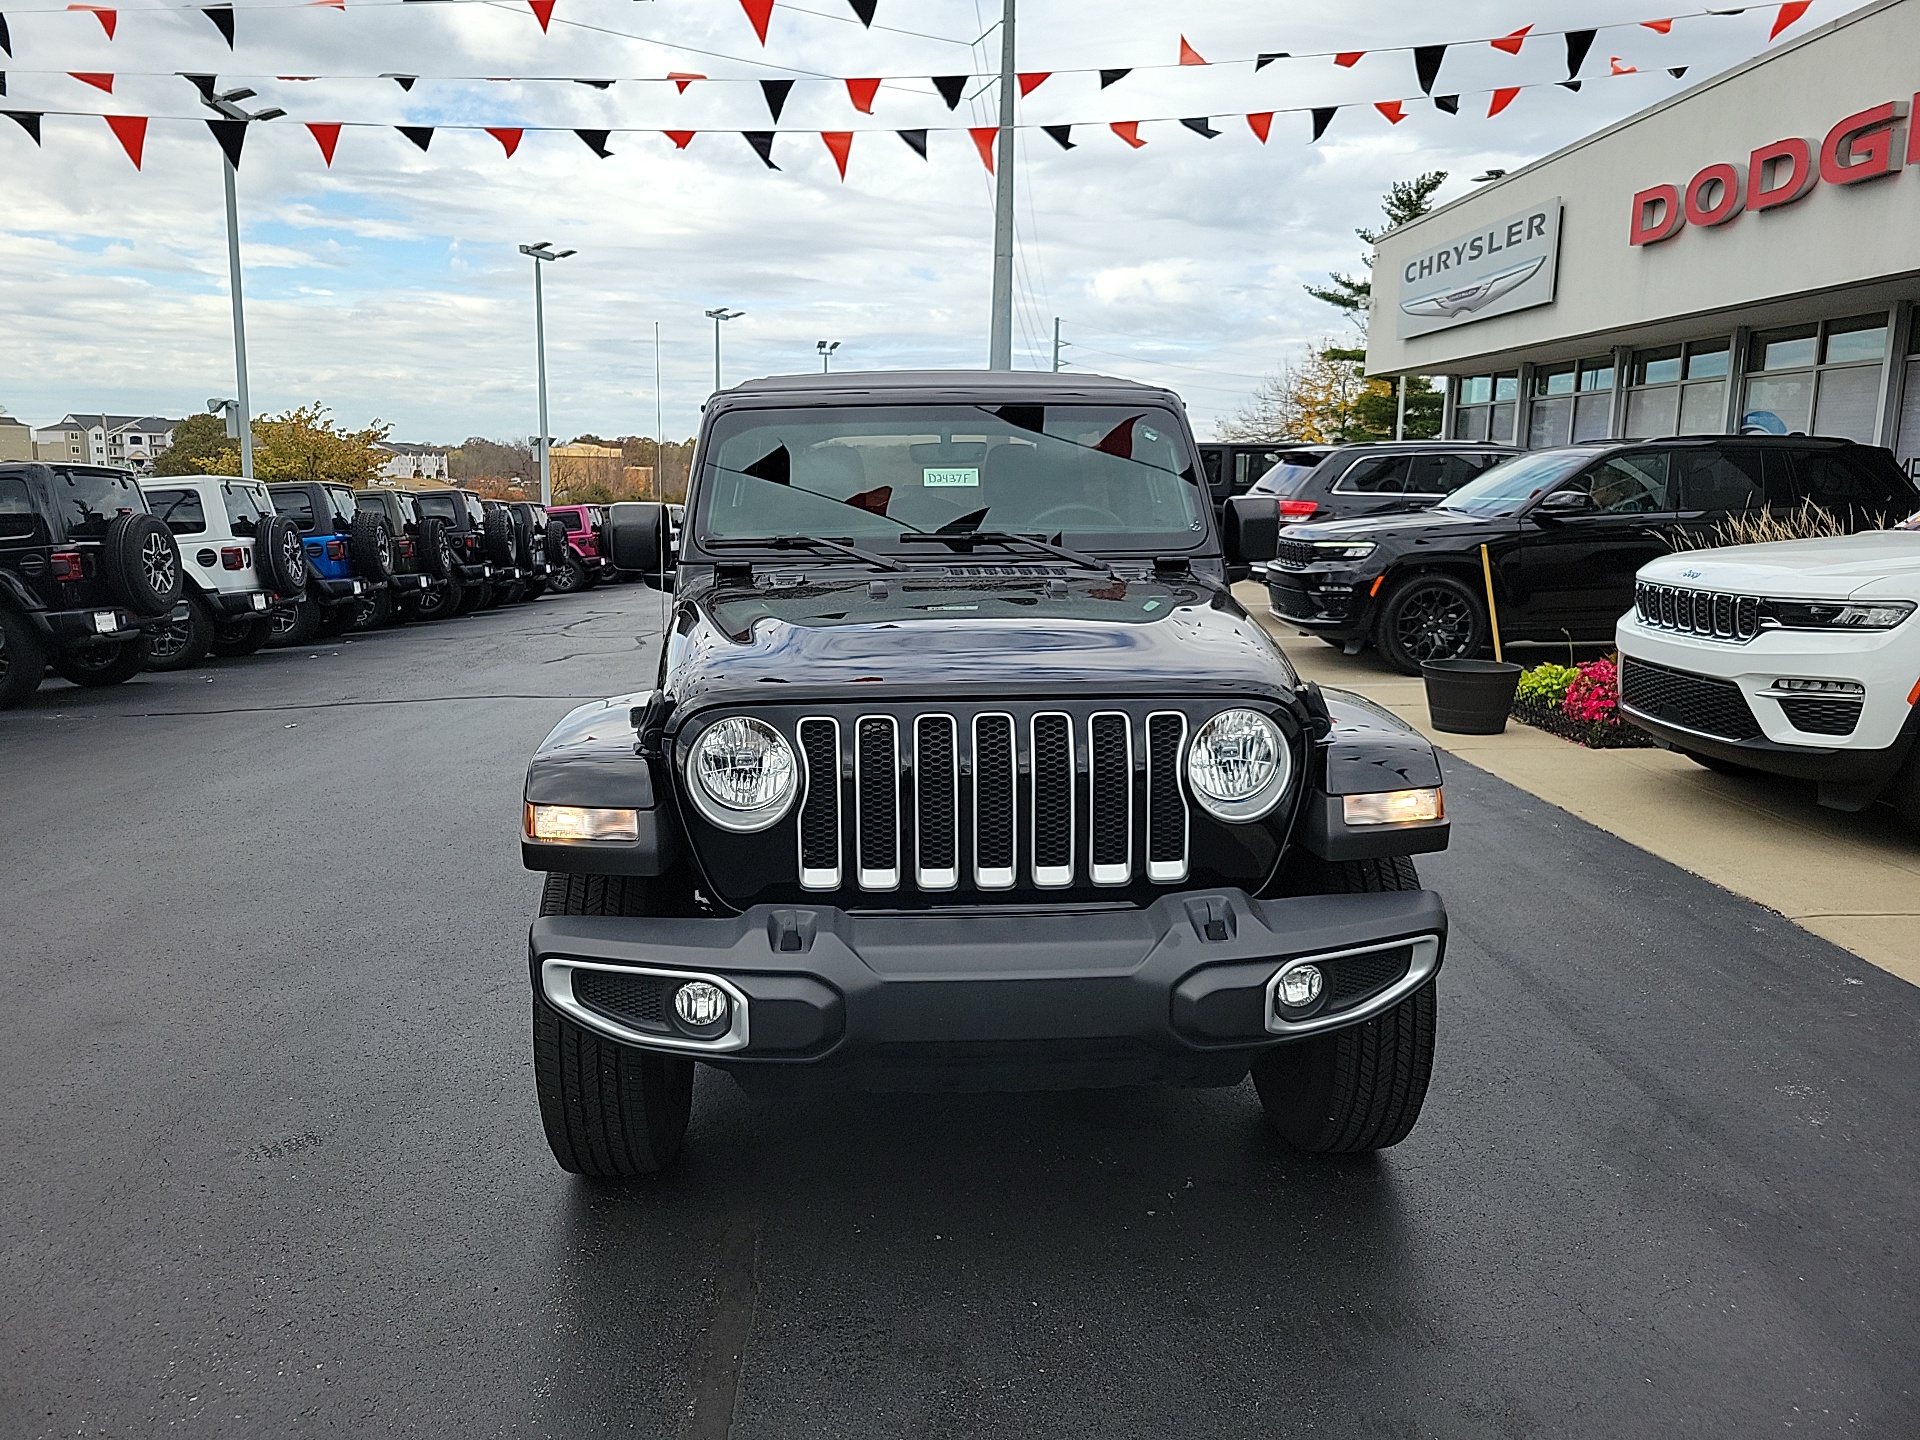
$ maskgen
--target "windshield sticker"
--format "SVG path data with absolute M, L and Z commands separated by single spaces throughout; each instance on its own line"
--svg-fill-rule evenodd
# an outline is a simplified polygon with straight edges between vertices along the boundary
M 980 483 L 978 467 L 925 467 L 923 471 L 923 486 L 927 488 L 955 487 L 968 488 L 978 488 Z

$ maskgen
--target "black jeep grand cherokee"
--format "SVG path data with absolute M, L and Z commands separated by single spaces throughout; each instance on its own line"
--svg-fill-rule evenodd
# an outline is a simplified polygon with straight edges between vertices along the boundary
M 1420 889 L 1410 856 L 1446 845 L 1438 763 L 1428 743 L 1382 710 L 1301 683 L 1284 655 L 1235 602 L 1180 400 L 1171 392 L 1092 376 L 932 373 L 795 377 L 753 382 L 715 396 L 706 407 L 657 687 L 576 709 L 534 755 L 526 781 L 522 857 L 548 880 L 529 942 L 537 1089 L 549 1144 L 563 1168 L 595 1176 L 652 1172 L 675 1156 L 685 1132 L 696 1060 L 754 1087 L 1045 1088 L 1134 1084 L 1239 1085 L 1251 1071 L 1271 1124 L 1297 1147 L 1361 1152 L 1397 1143 L 1415 1124 L 1428 1082 L 1446 917 L 1438 896 Z M 664 506 L 614 505 L 609 527 L 616 565 L 656 571 L 669 533 Z

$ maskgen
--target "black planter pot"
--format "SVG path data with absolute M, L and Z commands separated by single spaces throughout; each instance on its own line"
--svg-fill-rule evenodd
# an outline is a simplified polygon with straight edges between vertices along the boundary
M 1422 667 L 1432 727 L 1442 732 L 1464 734 L 1498 734 L 1504 730 L 1523 668 L 1517 664 L 1471 659 L 1426 661 Z

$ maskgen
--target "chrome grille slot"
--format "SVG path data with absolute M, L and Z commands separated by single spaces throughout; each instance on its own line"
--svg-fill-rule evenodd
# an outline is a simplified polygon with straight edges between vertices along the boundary
M 803 766 L 804 797 L 798 821 L 800 882 L 804 888 L 819 890 L 837 889 L 841 883 L 841 836 L 840 727 L 834 718 L 804 718 L 798 725 L 799 749 Z
M 974 882 L 982 890 L 1009 889 L 1015 884 L 1015 791 L 1016 769 L 1014 721 L 1009 714 L 981 714 L 973 719 Z
M 855 782 L 858 883 L 862 890 L 893 890 L 900 884 L 898 725 L 891 716 L 863 716 L 856 724 Z
M 1638 582 L 1635 590 L 1635 608 L 1641 622 L 1657 628 L 1740 643 L 1756 638 L 1759 628 L 1759 598 Z
M 949 715 L 920 715 L 915 721 L 914 779 L 915 809 L 915 880 L 923 890 L 949 890 L 958 887 L 958 789 L 955 720 Z
M 1122 712 L 1101 712 L 1089 719 L 1089 798 L 1090 874 L 1095 885 L 1124 885 L 1132 879 L 1133 781 L 1133 750 L 1130 718 Z
M 1041 888 L 1060 888 L 1072 885 L 1075 871 L 1076 794 L 1073 734 L 1071 718 L 1063 713 L 1041 713 L 1030 720 L 1030 811 L 1032 830 L 1032 883 Z
M 1147 719 L 1147 845 L 1146 862 L 1147 878 L 1154 883 L 1178 883 L 1186 878 L 1188 869 L 1189 814 L 1180 776 L 1180 761 L 1187 731 L 1186 717 L 1178 712 L 1156 712 Z

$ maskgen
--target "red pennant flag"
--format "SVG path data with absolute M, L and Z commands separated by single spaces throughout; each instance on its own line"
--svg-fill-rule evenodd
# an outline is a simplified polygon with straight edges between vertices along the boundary
M 845 181 L 851 145 L 853 141 L 853 132 L 821 132 L 821 138 L 832 155 L 838 168 L 841 180 Z
M 1136 149 L 1144 147 L 1147 142 L 1138 137 L 1139 121 L 1111 122 L 1110 129 L 1129 146 Z
M 1398 125 L 1405 117 L 1402 101 L 1396 101 L 1375 102 L 1375 107 L 1390 123 Z
M 691 83 L 697 80 L 704 80 L 708 78 L 704 75 L 684 72 L 670 72 L 666 78 L 675 83 L 678 93 L 684 94 Z
M 1510 55 L 1519 55 L 1525 39 L 1533 27 L 1530 23 L 1504 37 L 1491 40 L 1489 45 Z
M 1251 130 L 1262 144 L 1267 143 L 1275 112 L 1258 112 L 1247 114 L 1245 118 Z
M 1641 22 L 1642 27 L 1647 28 L 1663 35 L 1670 33 L 1673 25 L 1672 18 Z
M 499 128 L 487 127 L 486 132 L 502 145 L 506 156 L 510 158 L 515 154 L 522 140 L 524 132 L 518 128 Z M 550 9 L 552 0 L 547 0 Z
M 1769 42 L 1775 39 L 1786 29 L 1802 18 L 1810 7 L 1810 0 L 1789 0 L 1781 5 L 1769 34 Z
M 1506 87 L 1494 90 L 1488 113 L 1489 119 L 1503 112 L 1521 92 L 1520 87 Z
M 117 12 L 113 9 L 87 4 L 71 4 L 66 7 L 70 11 L 94 13 L 110 41 L 114 38 L 117 24 Z
M 148 123 L 146 117 L 114 116 L 104 116 L 105 119 L 137 170 L 141 169 L 145 137 Z
M 865 114 L 871 114 L 874 100 L 881 82 L 879 79 L 847 79 L 845 83 L 851 102 L 856 110 Z
M 998 127 L 975 127 L 969 129 L 969 133 L 977 149 L 988 172 L 992 174 L 995 170 L 994 148 L 998 132 Z
M 1026 72 L 1018 75 L 1019 92 L 1022 98 L 1028 96 L 1049 78 L 1052 72 Z
M 541 26 L 543 33 L 548 31 L 556 0 L 528 0 L 531 9 Z
M 697 133 L 693 131 L 670 131 L 662 132 L 671 140 L 677 150 L 685 150 Z
M 1334 58 L 1334 63 L 1338 66 L 1345 68 L 1350 68 L 1356 65 L 1366 52 L 1362 51 L 1354 52 L 1339 52 Z
M 766 45 L 768 31 L 774 0 L 741 0 L 741 4 L 749 19 L 761 44 Z
M 1637 73 L 1637 67 L 1625 64 L 1620 57 L 1611 57 L 1611 74 L 1615 76 Z
M 326 165 L 331 168 L 342 127 L 339 123 L 307 123 L 306 125 L 319 147 Z
M 79 72 L 68 72 L 72 78 L 109 94 L 113 92 L 115 75 L 107 73 Z
M 1182 66 L 1203 66 L 1209 64 L 1190 44 L 1182 34 L 1179 44 L 1179 57 L 1178 64 Z
M 306 8 L 313 8 L 317 7 L 334 8 L 341 11 L 346 9 L 345 0 L 306 0 Z

